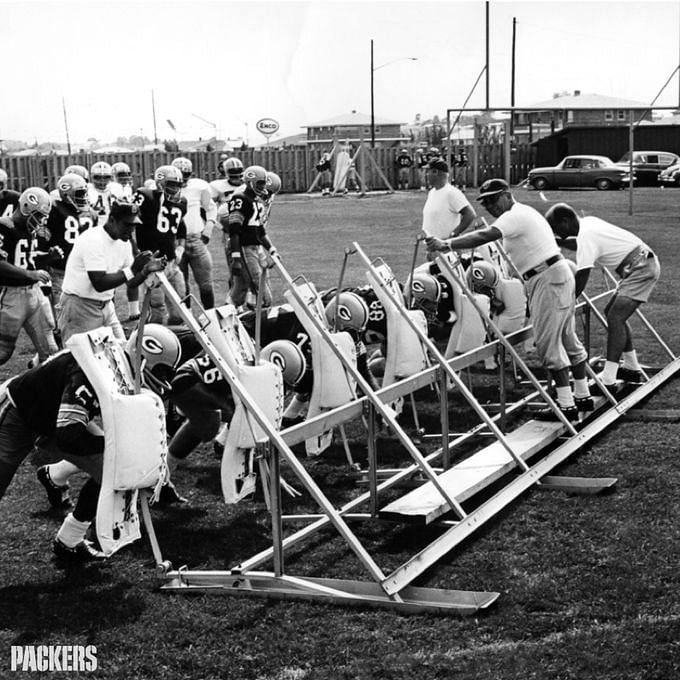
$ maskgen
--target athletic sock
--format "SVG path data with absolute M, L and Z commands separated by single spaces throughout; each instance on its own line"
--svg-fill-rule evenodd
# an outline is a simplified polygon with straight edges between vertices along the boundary
M 139 316 L 140 312 L 139 301 L 128 301 L 128 311 L 130 316 Z
M 556 387 L 557 402 L 562 409 L 567 408 L 575 406 L 574 398 L 570 386 L 564 387 Z
M 83 540 L 91 522 L 82 522 L 75 519 L 72 513 L 69 513 L 64 520 L 57 534 L 57 539 L 69 548 L 73 548 Z
M 624 368 L 636 371 L 640 371 L 641 367 L 638 361 L 636 350 L 632 350 L 630 351 L 622 353 L 622 365 Z
M 48 465 L 49 475 L 53 483 L 58 486 L 67 486 L 69 482 L 69 478 L 81 470 L 76 465 L 66 460 L 62 460 L 58 462 Z
M 574 379 L 574 396 L 577 398 L 586 398 L 591 396 L 588 384 L 587 378 L 580 379 Z
M 602 382 L 608 385 L 614 384 L 616 381 L 617 373 L 619 366 L 618 362 L 613 362 L 607 360 L 603 370 L 599 377 L 601 378 Z

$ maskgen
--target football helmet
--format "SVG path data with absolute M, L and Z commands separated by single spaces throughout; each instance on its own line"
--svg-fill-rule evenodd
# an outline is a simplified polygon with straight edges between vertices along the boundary
M 171 381 L 181 357 L 181 346 L 178 338 L 171 330 L 161 324 L 151 323 L 145 323 L 143 330 L 143 337 L 141 347 L 141 368 L 145 385 L 161 396 L 169 390 Z M 138 330 L 133 330 L 126 344 L 126 352 L 133 359 L 135 359 Z
M 289 340 L 281 339 L 273 341 L 264 347 L 260 353 L 260 357 L 265 360 L 269 361 L 277 366 L 281 369 L 283 379 L 287 384 L 292 386 L 298 383 L 306 371 L 307 364 L 304 356 L 298 345 Z
M 338 331 L 349 330 L 359 332 L 363 332 L 368 322 L 369 314 L 369 310 L 365 301 L 356 293 L 349 291 L 343 291 L 337 297 L 335 296 L 329 301 L 325 308 L 326 317 L 330 326 L 335 327 Z M 336 305 L 337 307 L 337 320 L 336 317 Z
M 431 274 L 423 272 L 416 272 L 413 277 L 411 284 L 412 302 L 418 305 L 425 303 L 436 303 L 440 300 L 442 292 L 441 284 L 435 276 Z
M 243 180 L 250 189 L 258 196 L 263 197 L 267 197 L 267 172 L 264 167 L 257 165 L 252 165 L 245 169 L 243 175 Z
M 90 172 L 92 178 L 92 182 L 95 188 L 100 191 L 105 190 L 112 177 L 112 169 L 111 165 L 103 161 L 99 161 L 92 165 Z
M 185 183 L 189 178 L 190 178 L 193 172 L 193 168 L 191 160 L 184 157 L 180 157 L 173 160 L 172 163 L 173 166 L 179 169 L 182 174 Z
M 88 204 L 88 189 L 86 180 L 80 176 L 74 173 L 64 174 L 58 181 L 57 186 L 59 196 L 61 201 L 72 204 L 78 211 L 84 210 Z
M 429 152 L 432 155 L 436 155 L 436 156 L 440 155 L 440 152 L 438 148 L 433 146 L 434 147 L 430 147 Z
M 89 180 L 89 173 L 86 167 L 80 165 L 74 164 L 76 165 L 69 165 L 64 171 L 64 175 L 69 174 L 75 174 L 81 176 L 87 183 Z
M 244 167 L 242 162 L 239 158 L 233 157 L 223 161 L 223 167 L 228 180 L 233 184 L 239 184 L 243 181 Z
M 51 200 L 48 194 L 44 189 L 37 187 L 30 187 L 23 192 L 19 198 L 19 208 L 20 214 L 26 218 L 26 225 L 30 233 L 35 234 L 40 228 L 45 226 L 52 206 Z
M 221 154 L 220 159 L 217 166 L 218 175 L 222 178 L 226 178 L 226 171 L 224 165 L 225 161 L 229 158 L 226 154 Z
M 183 176 L 180 170 L 176 167 L 172 165 L 163 165 L 156 169 L 154 176 L 154 180 L 158 189 L 162 191 L 166 199 L 171 202 L 178 202 L 179 200 L 183 183 Z
M 282 184 L 279 175 L 273 172 L 269 171 L 266 173 L 267 177 L 267 182 L 266 186 L 268 195 L 272 196 L 276 194 L 280 191 Z
M 0 190 L 3 190 L 7 188 L 8 176 L 7 172 L 2 169 L 0 169 Z
M 115 181 L 122 185 L 126 185 L 131 184 L 132 178 L 131 171 L 129 165 L 123 162 L 117 162 L 112 165 L 112 174 L 114 181 Z
M 483 293 L 489 289 L 494 289 L 498 284 L 500 277 L 499 270 L 492 264 L 485 260 L 474 260 L 470 266 L 467 273 L 467 282 L 474 292 Z

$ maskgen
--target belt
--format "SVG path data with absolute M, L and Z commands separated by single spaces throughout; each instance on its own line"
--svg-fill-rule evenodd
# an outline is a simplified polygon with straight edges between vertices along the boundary
M 527 281 L 535 275 L 544 271 L 551 266 L 557 262 L 563 259 L 562 254 L 556 254 L 546 260 L 535 267 L 528 270 L 522 274 L 523 281 Z

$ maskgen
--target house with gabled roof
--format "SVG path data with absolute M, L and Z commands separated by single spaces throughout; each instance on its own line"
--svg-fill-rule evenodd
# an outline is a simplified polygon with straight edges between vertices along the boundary
M 355 145 L 361 141 L 371 143 L 371 116 L 354 110 L 347 114 L 343 114 L 327 119 L 301 126 L 307 130 L 307 144 L 322 145 L 328 145 L 336 141 L 347 141 Z M 384 146 L 389 147 L 399 145 L 409 140 L 407 136 L 402 135 L 401 128 L 405 123 L 374 117 L 374 130 L 376 146 Z

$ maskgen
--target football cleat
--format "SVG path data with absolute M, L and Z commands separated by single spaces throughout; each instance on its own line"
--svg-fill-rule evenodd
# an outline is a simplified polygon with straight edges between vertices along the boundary
M 627 368 L 623 367 L 619 367 L 617 371 L 617 378 L 627 383 L 636 384 L 640 384 L 645 382 L 645 379 L 641 371 Z
M 176 488 L 172 482 L 169 482 L 162 487 L 158 501 L 153 505 L 156 507 L 166 507 L 170 505 L 181 504 L 188 504 L 188 499 L 180 495 Z
M 534 419 L 541 421 L 560 421 L 558 415 L 554 412 L 552 408 L 548 407 L 537 411 L 533 414 Z M 579 409 L 575 404 L 574 406 L 564 407 L 560 407 L 561 412 L 569 422 L 577 422 L 579 419 Z
M 73 547 L 70 547 L 63 543 L 60 539 L 56 538 L 53 543 L 53 551 L 56 559 L 60 562 L 74 564 L 82 564 L 94 562 L 101 562 L 107 559 L 105 553 L 95 549 L 90 541 L 84 539 Z
M 594 410 L 594 403 L 592 397 L 574 397 L 575 404 L 579 412 L 588 412 Z
M 40 466 L 37 471 L 37 479 L 42 484 L 46 491 L 49 502 L 52 508 L 63 510 L 70 509 L 73 505 L 70 497 L 68 485 L 62 486 L 56 485 L 51 479 L 48 466 Z

